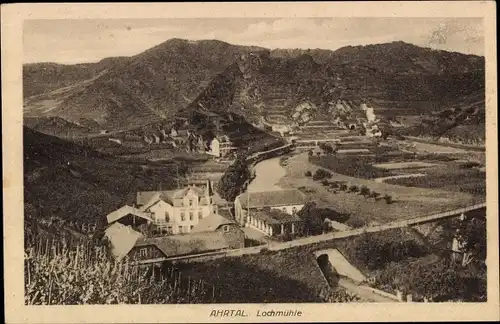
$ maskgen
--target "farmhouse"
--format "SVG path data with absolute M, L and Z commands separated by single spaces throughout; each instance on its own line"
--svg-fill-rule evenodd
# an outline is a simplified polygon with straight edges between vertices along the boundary
M 301 192 L 297 190 L 279 190 L 277 191 L 247 192 L 240 195 L 235 199 L 235 219 L 242 225 L 250 227 L 254 227 L 270 235 L 274 233 L 281 233 L 281 228 L 273 231 L 273 226 L 284 224 L 290 224 L 290 231 L 293 224 L 299 220 L 292 216 L 302 209 L 307 200 L 305 195 Z M 278 210 L 282 212 L 279 215 L 271 211 Z
M 137 203 L 143 212 L 149 214 L 154 223 L 162 232 L 164 231 L 170 234 L 174 234 L 189 233 L 199 221 L 212 213 L 217 213 L 217 205 L 213 204 L 209 183 L 201 187 L 191 185 L 179 190 L 155 191 L 137 192 Z

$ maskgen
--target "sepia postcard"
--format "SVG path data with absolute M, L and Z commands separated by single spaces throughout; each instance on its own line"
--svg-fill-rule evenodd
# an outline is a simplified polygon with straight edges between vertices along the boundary
M 138 3 L 22 4 L 2 5 L 2 111 L 5 310 L 7 323 L 182 323 L 235 322 L 476 321 L 500 319 L 499 286 L 496 31 L 495 3 L 488 1 L 415 2 Z

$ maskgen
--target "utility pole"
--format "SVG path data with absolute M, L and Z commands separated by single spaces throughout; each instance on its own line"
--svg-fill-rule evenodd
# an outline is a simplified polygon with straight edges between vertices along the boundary
M 247 188 L 247 219 L 246 217 L 245 222 L 247 222 L 250 215 L 250 192 Z

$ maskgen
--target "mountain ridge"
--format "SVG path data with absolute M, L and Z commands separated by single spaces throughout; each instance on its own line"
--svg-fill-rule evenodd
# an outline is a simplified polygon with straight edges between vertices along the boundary
M 27 117 L 56 116 L 72 122 L 83 117 L 98 123 L 104 128 L 118 130 L 125 125 L 132 128 L 172 117 L 185 110 L 199 109 L 200 105 L 208 105 L 205 109 L 236 113 L 254 122 L 254 116 L 262 115 L 263 111 L 287 113 L 302 102 L 310 102 L 326 111 L 329 103 L 339 100 L 352 101 L 356 104 L 368 100 L 378 109 L 389 111 L 397 109 L 397 113 L 406 113 L 398 107 L 411 105 L 415 111 L 427 114 L 439 107 L 445 109 L 471 94 L 484 92 L 484 57 L 424 48 L 403 42 L 341 47 L 335 51 L 323 50 L 271 50 L 263 47 L 234 45 L 218 40 L 192 41 L 174 38 L 134 56 L 103 59 L 95 65 L 78 64 L 72 74 L 66 72 L 68 65 L 58 73 L 69 75 L 62 81 L 50 82 L 50 75 L 44 78 L 37 76 L 34 65 L 29 65 L 30 72 L 23 75 L 25 95 L 39 92 L 37 79 L 46 80 L 47 88 L 52 92 L 43 91 L 39 96 L 26 98 L 25 112 Z M 484 96 L 477 101 L 484 106 Z M 84 77 L 93 77 L 82 81 Z M 62 83 L 65 87 L 58 87 Z

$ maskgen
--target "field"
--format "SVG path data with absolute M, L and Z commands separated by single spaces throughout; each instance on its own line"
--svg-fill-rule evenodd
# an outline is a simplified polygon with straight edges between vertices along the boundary
M 475 169 L 463 169 L 449 165 L 447 169 L 441 168 L 426 170 L 427 175 L 424 177 L 418 177 L 395 179 L 390 179 L 386 180 L 386 183 L 410 187 L 427 188 L 437 188 L 449 191 L 470 193 L 471 194 L 480 197 L 486 197 L 486 175 L 483 171 Z
M 436 188 L 423 188 L 402 186 L 381 182 L 374 182 L 373 178 L 395 175 L 394 171 L 381 170 L 363 163 L 363 157 L 352 157 L 348 159 L 341 159 L 338 164 L 331 162 L 333 170 L 330 181 L 344 182 L 348 185 L 366 186 L 372 191 L 378 192 L 381 197 L 387 194 L 393 198 L 394 203 L 388 204 L 382 200 L 378 201 L 366 198 L 359 194 L 340 191 L 333 193 L 319 181 L 315 181 L 310 177 L 304 176 L 306 171 L 314 172 L 320 167 L 310 162 L 307 153 L 302 153 L 289 158 L 285 167 L 286 175 L 280 180 L 279 185 L 283 188 L 303 188 L 306 195 L 316 202 L 321 207 L 331 208 L 340 212 L 350 214 L 348 225 L 357 224 L 382 223 L 394 220 L 421 216 L 481 202 L 484 198 L 464 192 L 443 190 Z
M 395 163 L 389 163 L 375 164 L 373 165 L 374 167 L 386 170 L 391 170 L 406 169 L 417 168 L 417 169 L 421 168 L 425 168 L 429 167 L 436 166 L 436 164 L 421 162 L 399 162 Z
M 363 179 L 371 179 L 390 177 L 394 176 L 394 179 L 381 179 L 384 183 L 409 187 L 439 189 L 452 192 L 464 192 L 479 197 L 485 197 L 485 172 L 481 167 L 484 159 L 480 153 L 444 155 L 434 153 L 416 156 L 409 153 L 403 153 L 399 154 L 387 152 L 382 154 L 364 155 L 330 155 L 310 158 L 311 163 L 340 174 Z M 419 176 L 411 177 L 416 172 Z

